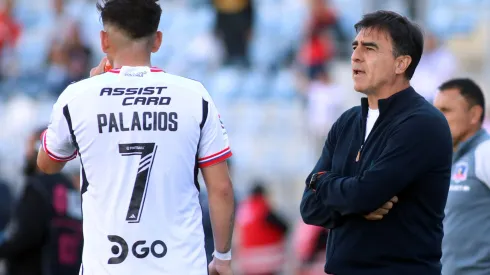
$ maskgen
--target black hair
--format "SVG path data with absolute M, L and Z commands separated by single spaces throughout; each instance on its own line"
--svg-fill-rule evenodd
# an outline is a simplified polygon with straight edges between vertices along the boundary
M 483 122 L 485 117 L 485 101 L 483 93 L 481 89 L 473 80 L 466 78 L 454 78 L 456 79 L 451 79 L 447 81 L 440 85 L 439 91 L 443 92 L 450 89 L 458 89 L 460 93 L 466 100 L 469 103 L 470 107 L 476 106 L 476 105 L 481 107 L 483 111 L 479 122 Z
M 103 24 L 113 24 L 125 32 L 132 39 L 138 39 L 150 36 L 157 32 L 160 21 L 162 10 L 157 0 L 101 0 L 101 3 L 97 3 L 97 9 L 99 10 Z
M 421 28 L 407 18 L 397 13 L 390 11 L 381 10 L 371 13 L 365 14 L 361 20 L 353 26 L 358 34 L 363 29 L 372 28 L 385 31 L 389 34 L 393 44 L 393 53 L 395 57 L 403 55 L 408 55 L 413 59 L 405 72 L 405 77 L 409 80 L 411 79 L 420 60 L 423 52 L 424 42 L 423 34 Z

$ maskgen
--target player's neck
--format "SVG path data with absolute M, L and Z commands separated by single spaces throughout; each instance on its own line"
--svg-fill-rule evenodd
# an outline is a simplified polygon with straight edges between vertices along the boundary
M 139 66 L 146 66 L 151 67 L 151 59 L 149 55 L 147 54 L 140 54 L 140 55 L 133 53 L 135 52 L 129 53 L 124 52 L 115 56 L 113 60 L 113 65 L 112 63 L 113 68 L 121 68 L 124 66 L 136 67 Z

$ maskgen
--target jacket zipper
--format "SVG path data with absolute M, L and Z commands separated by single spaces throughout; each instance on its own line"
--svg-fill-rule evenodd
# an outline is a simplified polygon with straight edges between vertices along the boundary
M 366 119 L 361 121 L 361 142 L 360 147 L 357 153 L 355 161 L 357 164 L 356 174 L 359 174 L 360 169 L 361 165 L 360 161 L 361 157 L 362 150 L 365 142 L 365 136 L 367 120 L 367 116 Z
M 363 145 L 364 144 L 361 144 L 360 149 L 358 151 L 356 158 L 356 162 L 359 162 L 360 160 L 360 156 L 362 151 Z
M 358 164 L 357 169 L 357 173 L 358 175 L 361 167 L 361 159 L 362 153 L 364 146 L 365 143 L 370 140 L 371 136 L 371 134 L 376 128 L 376 127 L 379 123 L 381 116 L 381 114 L 380 114 L 373 126 L 370 133 L 367 138 L 366 140 L 365 137 L 366 131 L 367 117 L 365 123 L 363 123 L 364 127 L 361 124 L 362 130 L 362 134 L 361 139 L 362 141 L 356 157 L 356 163 Z

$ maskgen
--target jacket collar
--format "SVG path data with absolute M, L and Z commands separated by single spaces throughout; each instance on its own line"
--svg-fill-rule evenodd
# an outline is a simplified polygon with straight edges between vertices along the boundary
M 473 148 L 474 148 L 484 140 L 485 140 L 489 137 L 487 132 L 485 129 L 481 129 L 477 132 L 467 140 L 461 143 L 458 147 L 456 151 L 453 155 L 453 161 L 457 160 L 468 152 Z
M 387 111 L 393 112 L 395 113 L 402 109 L 410 103 L 410 98 L 413 98 L 414 95 L 418 95 L 412 86 L 400 91 L 385 99 L 378 100 L 378 104 L 380 115 L 384 115 Z M 362 118 L 366 118 L 368 113 L 369 107 L 368 101 L 367 97 L 362 97 L 361 102 Z

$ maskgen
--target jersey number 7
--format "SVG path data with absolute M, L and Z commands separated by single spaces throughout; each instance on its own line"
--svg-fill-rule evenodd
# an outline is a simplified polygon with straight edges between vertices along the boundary
M 150 176 L 151 170 L 156 153 L 157 147 L 154 143 L 132 143 L 130 144 L 119 144 L 119 153 L 123 156 L 128 156 L 137 155 L 141 156 L 132 194 L 126 218 L 129 223 L 139 223 L 143 208 Z

